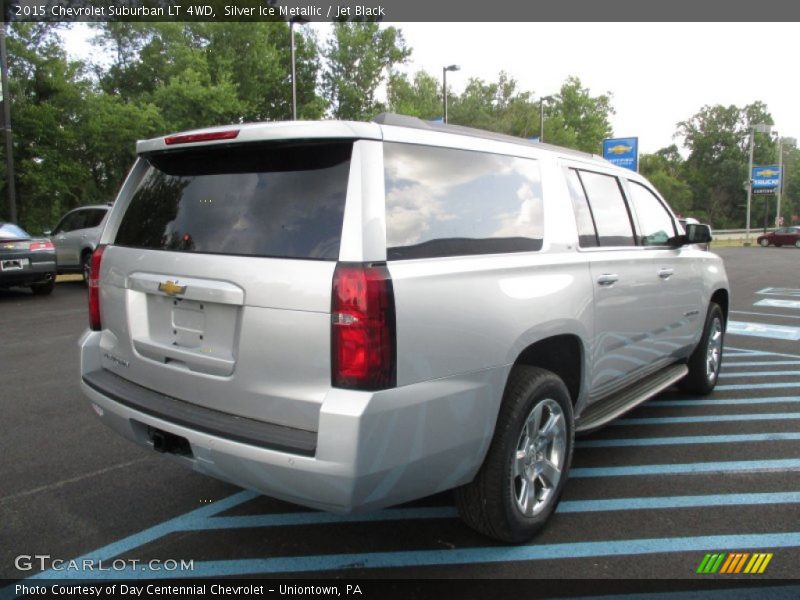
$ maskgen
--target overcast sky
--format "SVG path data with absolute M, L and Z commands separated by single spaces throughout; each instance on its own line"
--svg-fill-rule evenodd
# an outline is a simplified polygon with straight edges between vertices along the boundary
M 442 65 L 460 64 L 462 71 L 448 74 L 448 84 L 459 93 L 471 76 L 493 81 L 502 69 L 519 82 L 521 89 L 533 91 L 537 96 L 555 93 L 568 75 L 578 76 L 592 94 L 611 92 L 616 114 L 611 118 L 614 136 L 639 136 L 641 152 L 653 152 L 672 143 L 677 122 L 689 118 L 705 104 L 743 105 L 760 99 L 766 103 L 782 136 L 800 137 L 800 79 L 795 68 L 800 30 L 800 23 L 757 24 L 727 23 L 503 23 L 390 23 L 402 29 L 408 45 L 414 50 L 407 71 L 425 70 L 440 78 Z M 68 50 L 77 56 L 86 56 L 86 29 L 66 36 Z M 321 40 L 326 38 L 330 24 L 314 24 Z

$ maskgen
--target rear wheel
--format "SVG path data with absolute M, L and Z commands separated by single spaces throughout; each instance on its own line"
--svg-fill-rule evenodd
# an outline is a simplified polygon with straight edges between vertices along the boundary
M 800 239 L 799 239 L 797 240 L 796 240 L 794 245 L 795 245 L 796 248 L 800 248 Z
M 463 520 L 472 528 L 486 535 L 505 542 L 520 543 L 528 540 L 541 529 L 556 507 L 566 481 L 573 451 L 574 437 L 573 411 L 569 392 L 561 379 L 551 372 L 540 368 L 523 366 L 514 368 L 510 376 L 498 419 L 495 434 L 484 463 L 473 481 L 455 490 L 456 505 Z
M 769 241 L 767 239 L 763 239 L 759 242 L 762 247 L 766 247 L 769 245 Z
M 55 287 L 55 280 L 51 280 L 43 283 L 32 284 L 30 287 L 34 295 L 48 295 L 52 293 Z
M 682 390 L 703 395 L 710 393 L 715 387 L 720 371 L 723 351 L 725 320 L 721 307 L 715 303 L 711 303 L 709 307 L 702 336 L 700 342 L 688 361 L 689 372 L 679 385 Z

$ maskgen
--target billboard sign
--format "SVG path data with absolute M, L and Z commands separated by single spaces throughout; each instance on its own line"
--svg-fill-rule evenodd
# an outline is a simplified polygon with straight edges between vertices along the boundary
M 780 185 L 781 177 L 781 167 L 777 165 L 768 165 L 766 166 L 759 166 L 753 167 L 751 178 L 752 178 L 752 189 L 753 193 L 762 194 L 774 193 Z
M 629 169 L 633 171 L 638 171 L 638 137 L 627 138 L 605 139 L 603 142 L 603 157 L 607 160 L 618 166 Z

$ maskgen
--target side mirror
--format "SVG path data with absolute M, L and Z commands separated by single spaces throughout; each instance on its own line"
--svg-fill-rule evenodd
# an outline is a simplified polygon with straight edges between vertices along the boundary
M 713 240 L 710 225 L 700 224 L 688 224 L 685 226 L 686 234 L 685 238 L 687 244 L 708 244 Z

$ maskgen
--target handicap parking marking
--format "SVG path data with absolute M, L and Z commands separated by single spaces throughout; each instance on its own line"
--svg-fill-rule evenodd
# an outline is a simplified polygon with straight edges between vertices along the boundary
M 598 542 L 576 540 L 567 543 L 514 547 L 464 547 L 442 551 L 416 550 L 241 558 L 195 562 L 191 577 L 314 572 L 337 570 L 489 563 L 496 562 L 613 556 L 617 554 L 650 554 L 657 551 L 678 552 L 703 548 L 725 539 L 735 540 L 738 545 L 749 538 L 755 546 L 800 548 L 800 530 L 786 533 L 738 534 L 734 536 L 704 536 L 673 538 L 613 540 Z M 87 553 L 75 560 L 90 559 L 107 561 L 175 533 L 261 528 L 390 521 L 427 521 L 458 518 L 453 506 L 402 507 L 348 515 L 311 511 L 226 516 L 227 511 L 258 497 L 256 492 L 242 491 L 233 495 Z M 725 493 L 690 496 L 661 496 L 563 500 L 557 509 L 558 513 L 568 513 L 726 506 L 798 504 L 800 491 L 796 488 L 764 493 Z M 571 477 L 592 479 L 615 477 L 671 476 L 689 477 L 713 473 L 742 474 L 800 470 L 800 458 L 756 459 L 579 467 L 572 470 Z M 662 447 L 693 445 L 800 442 L 800 431 L 776 432 L 763 430 L 759 432 L 709 435 L 654 436 L 634 438 L 579 440 L 575 448 Z M 726 357 L 741 359 L 725 364 L 725 370 L 733 377 L 754 375 L 758 366 L 769 370 L 758 374 L 800 375 L 800 371 L 779 371 L 774 368 L 800 365 L 800 356 L 725 345 Z M 650 418 L 621 418 L 610 426 L 653 425 L 684 423 L 759 421 L 768 429 L 770 422 L 798 422 L 800 412 L 785 412 L 787 407 L 766 413 L 665 416 Z M 800 396 L 752 396 L 745 398 L 698 398 L 653 400 L 647 405 L 652 407 L 794 404 L 800 401 Z M 123 579 L 183 577 L 179 572 L 162 572 L 128 570 L 103 572 L 99 577 Z M 753 390 L 800 386 L 799 381 L 717 386 L 717 390 Z M 31 579 L 86 578 L 83 571 L 68 572 L 49 570 L 36 574 Z
M 726 334 L 731 335 L 739 335 L 791 341 L 796 341 L 800 340 L 800 328 L 778 325 L 773 325 L 735 321 L 728 321 Z
M 776 298 L 766 298 L 754 303 L 754 306 L 762 306 L 800 310 L 800 301 L 794 300 L 787 300 Z
M 800 297 L 800 289 L 792 288 L 787 288 L 770 287 L 762 289 L 756 292 L 757 294 L 766 295 L 772 295 L 794 297 Z

